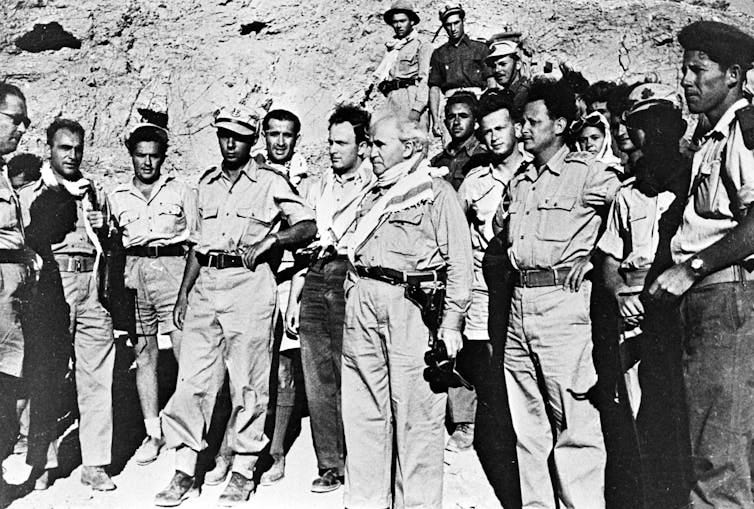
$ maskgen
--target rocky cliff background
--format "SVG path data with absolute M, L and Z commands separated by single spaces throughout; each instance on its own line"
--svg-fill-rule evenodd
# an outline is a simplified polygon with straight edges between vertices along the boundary
M 392 33 L 381 17 L 391 0 L 3 0 L 0 4 L 0 77 L 19 85 L 27 95 L 33 125 L 19 149 L 44 154 L 44 129 L 58 114 L 80 120 L 87 130 L 85 169 L 112 181 L 123 181 L 132 170 L 121 138 L 131 124 L 139 120 L 138 107 L 169 112 L 172 145 L 168 165 L 181 170 L 187 180 L 194 181 L 197 174 L 218 161 L 218 151 L 211 123 L 212 113 L 223 105 L 238 102 L 288 108 L 300 115 L 304 125 L 301 149 L 314 164 L 324 163 L 327 117 L 336 102 L 360 99 L 384 50 L 383 43 Z M 546 62 L 567 61 L 589 79 L 634 80 L 653 72 L 665 83 L 678 83 L 680 49 L 674 37 L 682 26 L 696 19 L 715 19 L 731 22 L 749 31 L 753 25 L 754 0 L 719 1 L 595 0 L 465 0 L 468 34 L 481 39 L 508 27 L 525 33 L 533 53 L 532 66 L 540 70 Z M 417 26 L 420 36 L 429 41 L 439 27 L 437 16 L 442 0 L 420 0 L 415 3 L 423 21 Z M 434 45 L 446 41 L 442 31 Z

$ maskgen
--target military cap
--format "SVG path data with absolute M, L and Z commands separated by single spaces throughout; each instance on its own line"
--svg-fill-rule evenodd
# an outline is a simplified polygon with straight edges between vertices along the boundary
M 626 113 L 626 117 L 648 109 L 651 107 L 661 105 L 669 106 L 678 110 L 682 110 L 682 103 L 681 96 L 675 88 L 665 84 L 657 83 L 647 83 L 636 87 L 628 96 L 628 101 L 630 108 Z
M 503 32 L 492 36 L 487 42 L 490 52 L 485 61 L 489 63 L 499 58 L 517 53 L 520 47 L 520 42 L 521 32 Z
M 233 108 L 223 108 L 215 114 L 213 126 L 217 129 L 223 129 L 228 130 L 243 136 L 252 136 L 258 132 L 260 118 L 258 113 L 251 109 L 243 105 L 239 105 Z
M 412 4 L 409 0 L 396 0 L 384 14 L 383 18 L 386 24 L 392 24 L 392 16 L 396 13 L 404 13 L 412 20 L 414 24 L 419 24 L 420 19 Z
M 447 18 L 453 15 L 459 15 L 462 19 L 465 18 L 465 12 L 460 3 L 450 3 L 443 6 L 439 11 L 439 19 L 443 24 L 447 19 Z
M 730 64 L 741 64 L 749 67 L 754 61 L 754 38 L 734 26 L 714 21 L 696 21 L 684 27 L 678 35 L 678 41 L 686 51 L 697 50 L 705 53 L 713 60 L 719 63 Z

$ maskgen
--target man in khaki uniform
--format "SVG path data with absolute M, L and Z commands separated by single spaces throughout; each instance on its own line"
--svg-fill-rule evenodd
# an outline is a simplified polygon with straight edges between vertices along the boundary
M 220 499 L 220 505 L 231 506 L 245 502 L 255 488 L 254 469 L 259 455 L 267 444 L 264 432 L 270 370 L 270 345 L 277 300 L 273 250 L 307 243 L 317 233 L 312 214 L 282 174 L 267 166 L 257 164 L 249 154 L 258 134 L 258 116 L 243 106 L 231 110 L 221 110 L 214 119 L 224 163 L 219 168 L 211 168 L 199 179 L 198 202 L 201 219 L 187 263 L 174 311 L 176 326 L 183 331 L 176 391 L 163 413 L 163 426 L 167 447 L 176 448 L 176 471 L 168 487 L 156 495 L 155 503 L 160 506 L 176 506 L 193 493 L 197 455 L 205 447 L 204 434 L 210 423 L 217 393 L 228 369 L 232 404 L 229 443 L 235 456 L 230 479 Z M 285 230 L 278 229 L 282 219 L 292 226 Z
M 461 328 L 470 299 L 473 263 L 468 228 L 455 192 L 449 184 L 435 175 L 424 156 L 429 135 L 415 123 L 387 117 L 371 125 L 372 160 L 376 182 L 361 202 L 355 230 L 349 244 L 349 258 L 355 269 L 347 278 L 345 324 L 343 340 L 342 407 L 347 456 L 345 506 L 351 508 L 426 507 L 440 509 L 442 505 L 445 393 L 434 393 L 422 376 L 430 332 L 418 307 L 406 295 L 406 285 L 435 284 L 444 278 L 446 291 L 438 338 L 446 344 L 449 356 L 454 357 L 462 345 Z
M 496 220 L 498 226 L 502 225 L 510 259 L 516 270 L 505 348 L 504 367 L 512 419 L 517 438 L 517 450 L 520 469 L 522 502 L 524 507 L 558 508 L 604 508 L 604 472 L 606 456 L 598 411 L 585 396 L 597 380 L 592 354 L 590 307 L 591 282 L 583 280 L 600 226 L 599 210 L 609 206 L 619 186 L 617 176 L 586 153 L 571 153 L 565 143 L 568 127 L 576 115 L 575 97 L 563 82 L 542 80 L 533 83 L 524 112 L 522 134 L 525 149 L 534 155 L 534 160 L 513 177 Z
M 0 321 L 3 340 L 0 344 L 0 464 L 9 455 L 15 441 L 18 428 L 18 417 L 16 413 L 16 401 L 19 379 L 22 374 L 24 347 L 20 311 L 23 288 L 26 280 L 27 271 L 24 260 L 24 235 L 18 200 L 6 176 L 5 162 L 2 157 L 15 151 L 20 139 L 26 131 L 30 122 L 27 116 L 26 101 L 21 90 L 11 84 L 0 83 L 0 167 L 4 173 L 0 181 L 0 273 L 3 283 L 0 293 Z M 0 472 L 0 500 L 1 502 L 4 483 Z
M 374 74 L 378 82 L 378 88 L 387 99 L 388 112 L 400 117 L 419 122 L 428 127 L 428 112 L 429 90 L 427 82 L 429 73 L 429 62 L 431 54 L 431 46 L 421 41 L 414 32 L 414 27 L 421 20 L 410 2 L 406 0 L 396 0 L 384 14 L 383 20 L 394 29 L 394 38 L 386 44 L 387 52 Z
M 168 146 L 168 133 L 162 126 L 142 122 L 132 129 L 126 142 L 134 168 L 134 176 L 130 182 L 117 186 L 110 196 L 111 212 L 114 224 L 122 236 L 122 241 L 127 254 L 125 273 L 126 286 L 136 290 L 136 323 L 138 340 L 136 346 L 136 380 L 147 436 L 134 457 L 137 464 L 144 465 L 156 460 L 163 443 L 159 418 L 157 376 L 158 332 L 170 336 L 176 358 L 179 357 L 180 333 L 173 324 L 172 314 L 185 264 L 185 255 L 188 250 L 188 241 L 197 226 L 197 210 L 195 194 L 187 185 L 175 179 L 175 175 L 161 173 Z
M 41 179 L 21 189 L 21 196 L 27 211 L 36 197 L 46 191 L 59 193 L 60 199 L 69 203 L 76 209 L 76 221 L 67 230 L 62 241 L 52 244 L 52 253 L 59 268 L 66 302 L 70 308 L 70 333 L 74 344 L 76 385 L 80 417 L 79 430 L 83 467 L 81 475 L 82 483 L 100 491 L 115 489 L 115 485 L 105 471 L 111 460 L 113 420 L 112 413 L 112 385 L 115 351 L 111 316 L 100 302 L 98 268 L 102 262 L 103 249 L 107 249 L 109 206 L 104 190 L 95 182 L 82 176 L 80 169 L 84 146 L 84 128 L 77 122 L 66 119 L 57 119 L 47 128 L 47 140 L 51 157 L 41 170 Z

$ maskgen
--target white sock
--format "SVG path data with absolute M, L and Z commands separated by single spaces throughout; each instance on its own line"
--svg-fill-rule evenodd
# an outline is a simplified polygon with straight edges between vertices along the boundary
M 160 421 L 160 417 L 156 417 L 152 418 L 144 419 L 145 428 L 148 436 L 158 439 L 160 439 L 162 436 Z

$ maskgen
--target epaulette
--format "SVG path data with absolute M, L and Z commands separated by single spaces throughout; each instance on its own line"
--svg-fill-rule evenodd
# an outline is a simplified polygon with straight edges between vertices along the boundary
M 625 188 L 632 187 L 636 182 L 636 176 L 632 176 L 621 182 L 621 188 Z
M 289 181 L 288 176 L 285 172 L 277 168 L 275 168 L 266 163 L 262 162 L 263 163 L 257 162 L 258 168 L 258 169 L 262 170 L 266 170 L 274 173 L 282 177 L 287 181 Z
M 736 110 L 735 115 L 739 123 L 746 148 L 750 150 L 754 150 L 754 106 L 750 104 L 745 107 Z
M 575 151 L 567 154 L 565 158 L 565 162 L 578 162 L 587 165 L 591 164 L 595 159 L 595 154 L 585 151 Z
M 208 169 L 200 176 L 199 181 L 200 182 L 202 181 L 209 176 L 209 175 L 217 170 L 217 167 L 215 166 Z

